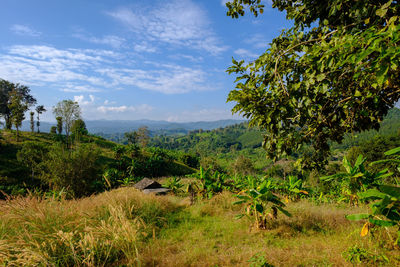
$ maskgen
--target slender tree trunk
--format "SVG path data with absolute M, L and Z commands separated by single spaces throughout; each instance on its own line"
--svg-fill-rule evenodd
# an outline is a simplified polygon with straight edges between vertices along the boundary
M 19 128 L 20 127 L 16 126 L 16 130 L 17 142 L 19 141 Z
M 6 129 L 11 130 L 12 126 L 12 124 L 10 116 L 7 114 L 5 116 Z
M 36 124 L 37 128 L 37 132 L 40 133 L 40 127 L 39 114 L 37 117 L 37 123 Z

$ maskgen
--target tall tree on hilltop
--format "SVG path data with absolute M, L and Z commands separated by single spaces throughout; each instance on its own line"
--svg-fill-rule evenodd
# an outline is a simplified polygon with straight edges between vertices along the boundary
M 150 133 L 147 126 L 142 126 L 137 130 L 136 139 L 138 141 L 142 147 L 146 147 L 150 139 L 149 133 L 150 135 Z
M 20 92 L 15 89 L 16 90 L 12 90 L 9 94 L 9 98 L 8 109 L 10 110 L 10 114 L 12 115 L 10 119 L 11 123 L 16 127 L 17 135 L 17 141 L 19 137 L 19 128 L 22 124 L 22 122 L 25 118 L 25 113 L 28 109 L 28 108 L 27 104 L 23 101 L 23 97 L 20 93 Z
M 85 123 L 82 119 L 78 119 L 74 121 L 71 128 L 71 133 L 72 133 L 74 137 L 72 138 L 77 139 L 78 139 L 83 136 L 88 135 L 88 131 Z
M 56 116 L 57 125 L 56 129 L 57 129 L 58 134 L 62 134 L 63 128 L 63 124 L 62 117 L 58 116 L 57 118 Z
M 243 60 L 237 61 L 233 59 L 233 64 L 227 72 L 236 74 L 236 89 L 229 92 L 228 101 L 237 102 L 232 111 L 240 113 L 250 120 L 250 125 L 258 125 L 265 130 L 264 147 L 267 151 L 268 156 L 274 159 L 287 155 L 301 148 L 305 144 L 311 144 L 314 149 L 313 157 L 301 161 L 303 166 L 319 166 L 325 163 L 329 153 L 329 140 L 341 142 L 346 133 L 371 129 L 379 129 L 381 120 L 400 98 L 400 18 L 400 6 L 398 1 L 378 0 L 334 0 L 326 1 L 304 0 L 273 0 L 273 7 L 286 12 L 287 19 L 294 20 L 294 26 L 283 31 L 281 35 L 273 39 L 267 50 L 255 61 L 245 64 Z M 225 4 L 228 8 L 227 15 L 237 18 L 243 16 L 247 7 L 256 16 L 264 11 L 260 0 L 235 0 Z
M 43 105 L 38 105 L 40 106 L 37 106 L 35 110 L 36 110 L 37 114 L 37 132 L 40 133 L 40 118 L 39 118 L 42 113 L 47 111 L 44 107 Z
M 31 131 L 33 134 L 34 130 L 34 114 L 35 114 L 32 110 L 30 113 L 30 125 Z
M 0 115 L 4 117 L 6 129 L 11 129 L 13 123 L 11 122 L 12 113 L 9 107 L 10 99 L 10 94 L 13 90 L 17 91 L 21 98 L 21 102 L 28 107 L 36 103 L 36 99 L 30 94 L 30 89 L 26 86 L 12 83 L 6 80 L 0 79 Z
M 130 144 L 135 144 L 137 143 L 138 135 L 136 131 L 132 131 L 134 132 L 126 132 L 124 133 L 124 137 L 125 137 L 129 145 Z
M 72 124 L 74 121 L 80 118 L 81 112 L 80 108 L 77 102 L 75 102 L 71 100 L 65 100 L 58 102 L 56 106 L 54 107 L 53 108 L 53 112 L 55 116 L 61 117 L 63 122 L 67 140 L 68 140 Z

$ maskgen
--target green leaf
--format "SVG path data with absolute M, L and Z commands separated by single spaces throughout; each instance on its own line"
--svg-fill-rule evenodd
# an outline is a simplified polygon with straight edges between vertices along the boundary
M 358 167 L 365 162 L 365 160 L 362 155 L 359 155 L 357 158 L 356 163 L 355 161 L 354 167 Z
M 400 153 L 400 147 L 396 147 L 398 148 L 395 148 L 385 152 L 384 154 L 388 156 L 391 155 Z
M 343 161 L 343 165 L 345 168 L 347 172 L 347 173 L 351 173 L 351 165 L 346 156 L 344 156 Z
M 241 201 L 237 201 L 233 202 L 233 205 L 237 205 L 242 204 L 248 201 L 244 200 L 239 200 Z
M 358 193 L 358 196 L 361 198 L 365 199 L 369 198 L 380 199 L 385 198 L 387 196 L 386 194 L 381 192 L 376 189 L 370 189 L 365 192 Z
M 360 221 L 358 220 L 368 219 L 370 215 L 368 214 L 350 214 L 352 215 L 348 215 L 345 217 L 349 220 Z
M 262 213 L 263 213 L 264 209 L 262 205 L 260 204 L 256 204 L 255 209 L 256 207 L 257 212 Z
M 246 215 L 244 214 L 239 214 L 235 216 L 235 219 L 240 219 Z
M 394 226 L 398 223 L 392 221 L 378 220 L 370 218 L 369 221 L 371 223 L 375 225 L 377 225 L 383 227 L 387 227 Z
M 400 199 L 400 187 L 385 185 L 381 185 L 380 187 L 379 185 L 379 190 L 383 191 L 382 192 L 387 194 L 398 199 Z
M 381 65 L 379 70 L 376 75 L 377 75 L 376 80 L 379 85 L 382 86 L 385 81 L 387 72 L 388 72 L 389 66 L 389 64 L 386 64 L 382 63 L 382 65 Z
M 277 206 L 277 210 L 278 209 L 285 215 L 289 217 L 293 216 L 290 214 L 292 213 L 290 213 L 286 210 L 279 206 Z
M 382 6 L 380 9 L 376 10 L 376 15 L 382 17 L 384 17 L 386 14 L 388 10 L 388 7 L 391 5 L 392 1 L 393 0 L 391 0 L 389 1 L 383 5 Z

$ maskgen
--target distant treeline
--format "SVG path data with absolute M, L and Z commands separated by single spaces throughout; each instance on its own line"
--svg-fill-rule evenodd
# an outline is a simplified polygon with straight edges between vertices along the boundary
M 181 136 L 177 135 L 173 136 L 163 135 L 154 136 L 150 141 L 149 145 L 166 149 L 181 150 L 187 152 L 196 152 L 202 154 L 206 154 L 216 152 L 225 153 L 233 150 L 252 149 L 258 148 L 262 145 L 263 137 L 263 131 L 256 128 L 249 128 L 247 122 L 242 123 L 212 130 L 201 130 L 190 131 L 187 135 Z M 372 130 L 360 133 L 348 134 L 341 144 L 336 143 L 332 143 L 331 150 L 339 149 L 346 150 L 354 146 L 356 146 L 371 140 L 378 135 L 383 136 L 400 135 L 400 109 L 393 108 L 381 123 L 381 127 L 379 131 Z

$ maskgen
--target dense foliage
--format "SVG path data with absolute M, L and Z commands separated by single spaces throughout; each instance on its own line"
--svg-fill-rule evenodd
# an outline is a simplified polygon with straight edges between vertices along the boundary
M 246 64 L 242 61 L 233 60 L 233 64 L 227 72 L 237 74 L 236 89 L 230 92 L 228 100 L 238 102 L 232 111 L 241 113 L 249 119 L 252 125 L 258 125 L 266 130 L 264 146 L 269 156 L 273 158 L 290 154 L 305 144 L 310 144 L 315 148 L 308 166 L 325 164 L 329 151 L 329 139 L 341 143 L 346 133 L 379 128 L 379 123 L 400 97 L 398 64 L 400 59 L 400 39 L 399 6 L 397 1 L 373 1 L 369 0 L 357 1 L 346 0 L 318 1 L 286 1 L 274 0 L 273 7 L 287 12 L 287 18 L 295 20 L 292 29 L 285 29 L 282 34 L 274 39 L 265 53 L 253 62 Z M 244 14 L 244 7 L 248 6 L 255 15 L 263 8 L 258 0 L 236 0 L 227 4 L 229 16 L 236 17 Z
M 13 117 L 12 106 L 10 106 L 12 98 L 10 97 L 13 95 L 19 98 L 20 105 L 28 107 L 36 103 L 36 99 L 31 95 L 29 87 L 22 85 L 13 83 L 6 80 L 0 79 L 0 117 L 4 117 L 5 121 L 5 125 L 7 129 L 11 129 L 13 123 L 12 120 Z M 15 100 L 13 104 L 15 106 Z

